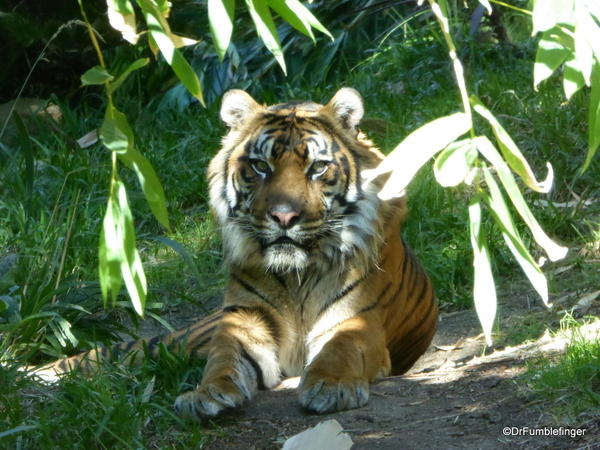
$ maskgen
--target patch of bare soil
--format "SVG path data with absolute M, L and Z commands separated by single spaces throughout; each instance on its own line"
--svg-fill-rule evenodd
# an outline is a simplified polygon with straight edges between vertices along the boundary
M 286 439 L 325 420 L 336 419 L 354 441 L 353 450 L 369 449 L 390 450 L 428 449 L 435 450 L 466 449 L 492 450 L 521 449 L 600 449 L 600 421 L 586 422 L 584 435 L 570 437 L 570 431 L 554 424 L 552 416 L 543 410 L 543 405 L 535 402 L 535 394 L 524 395 L 522 385 L 515 382 L 516 378 L 526 370 L 525 364 L 527 360 L 545 349 L 538 343 L 516 349 L 504 349 L 484 355 L 485 341 L 480 335 L 480 329 L 474 310 L 442 315 L 438 332 L 430 349 L 407 375 L 386 378 L 372 385 L 369 403 L 364 408 L 322 416 L 307 414 L 298 407 L 295 390 L 279 390 L 259 393 L 242 411 L 216 422 L 216 429 L 208 427 L 207 432 L 214 433 L 214 438 L 208 446 L 211 450 L 279 450 Z M 517 304 L 502 306 L 501 323 L 510 324 L 515 318 L 532 312 Z

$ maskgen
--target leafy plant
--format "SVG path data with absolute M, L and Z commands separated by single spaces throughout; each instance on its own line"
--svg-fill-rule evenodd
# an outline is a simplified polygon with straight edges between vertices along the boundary
M 496 311 L 496 295 L 490 261 L 487 236 L 482 225 L 482 205 L 487 206 L 507 245 L 544 301 L 548 305 L 548 292 L 546 279 L 538 264 L 529 253 L 515 225 L 496 180 L 500 180 L 513 205 L 529 228 L 534 238 L 552 261 L 562 259 L 568 250 L 552 242 L 541 228 L 528 207 L 510 170 L 516 172 L 530 189 L 544 193 L 552 187 L 553 173 L 550 164 L 548 178 L 542 182 L 537 181 L 528 163 L 515 143 L 499 122 L 475 95 L 468 95 L 462 67 L 450 31 L 447 0 L 429 1 L 447 43 L 462 101 L 464 111 L 440 118 L 426 124 L 412 133 L 394 149 L 378 168 L 363 173 L 367 184 L 381 174 L 391 172 L 390 177 L 379 194 L 379 198 L 386 199 L 404 195 L 404 190 L 416 173 L 428 160 L 441 151 L 434 168 L 438 182 L 444 186 L 455 186 L 462 182 L 475 185 L 475 193 L 469 202 L 470 227 L 475 269 L 474 296 L 476 309 L 489 345 Z M 595 95 L 600 83 L 598 40 L 593 39 L 600 31 L 592 16 L 600 20 L 600 12 L 583 1 L 555 2 L 551 0 L 537 0 L 534 12 L 534 31 L 545 31 L 541 41 L 536 64 L 536 83 L 546 78 L 566 59 L 569 66 L 564 79 L 565 91 L 569 96 L 584 85 L 593 82 L 590 109 L 590 149 L 584 171 L 597 146 L 600 120 L 597 120 L 599 96 Z M 484 134 L 477 135 L 471 111 L 478 113 L 491 127 L 500 151 L 494 145 Z M 567 23 L 578 37 L 576 50 L 574 41 L 568 41 L 563 22 Z M 561 45 L 559 58 L 549 47 Z M 486 0 L 480 1 L 491 13 L 491 7 Z M 469 138 L 457 140 L 468 132 Z M 496 176 L 491 172 L 489 164 L 495 169 Z M 414 148 L 419 148 L 419 152 L 415 157 Z
M 112 95 L 131 73 L 147 64 L 148 59 L 139 59 L 131 64 L 118 76 L 109 73 L 95 33 L 86 16 L 81 0 L 78 1 L 88 29 L 90 38 L 96 50 L 100 65 L 88 70 L 82 77 L 82 85 L 105 84 L 108 101 L 105 117 L 100 132 L 100 139 L 112 152 L 112 168 L 108 204 L 100 237 L 99 256 L 99 271 L 102 294 L 106 302 L 110 293 L 114 304 L 124 281 L 136 313 L 143 315 L 147 291 L 145 274 L 135 242 L 135 232 L 125 186 L 118 176 L 117 158 L 136 173 L 145 196 L 155 217 L 168 230 L 169 225 L 163 189 L 154 170 L 146 158 L 135 149 L 133 132 L 125 115 L 115 107 Z M 166 19 L 171 8 L 165 0 L 136 0 L 148 27 L 148 43 L 155 56 L 160 52 L 188 91 L 204 104 L 199 78 L 178 49 L 196 41 L 178 36 L 172 32 Z M 273 54 L 284 71 L 285 67 L 281 47 L 269 8 L 275 10 L 295 28 L 314 39 L 311 27 L 327 32 L 314 16 L 296 0 L 250 0 L 246 3 L 259 35 L 265 45 Z M 212 34 L 219 57 L 223 58 L 229 45 L 233 28 L 234 0 L 213 0 L 208 3 L 208 11 Z M 135 10 L 129 0 L 107 0 L 109 20 L 114 28 L 122 33 L 124 39 L 136 44 L 138 37 Z

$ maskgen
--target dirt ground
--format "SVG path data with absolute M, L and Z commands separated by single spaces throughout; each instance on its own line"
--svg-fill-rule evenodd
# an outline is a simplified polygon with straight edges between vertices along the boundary
M 241 412 L 217 421 L 214 427 L 208 426 L 207 432 L 215 435 L 209 450 L 262 450 L 281 449 L 286 439 L 325 420 L 336 419 L 355 442 L 351 450 L 407 450 L 416 449 L 439 450 L 464 449 L 494 450 L 519 449 L 600 449 L 600 419 L 590 419 L 582 428 L 584 435 L 571 437 L 566 429 L 560 427 L 533 394 L 515 379 L 526 371 L 526 361 L 552 345 L 549 337 L 544 345 L 537 343 L 515 348 L 495 348 L 484 353 L 485 344 L 474 310 L 442 315 L 438 332 L 431 347 L 407 375 L 386 378 L 372 385 L 369 403 L 364 408 L 322 416 L 306 414 L 298 407 L 295 389 L 260 392 Z M 515 319 L 542 309 L 541 305 L 531 310 L 516 301 L 499 305 L 501 327 L 511 327 Z M 530 435 L 531 433 L 553 433 L 558 435 Z

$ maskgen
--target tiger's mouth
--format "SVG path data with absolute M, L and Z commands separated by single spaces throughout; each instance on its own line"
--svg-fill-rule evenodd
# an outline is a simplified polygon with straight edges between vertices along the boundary
M 288 236 L 281 236 L 273 241 L 272 241 L 265 244 L 265 247 L 280 246 L 293 246 L 303 248 L 304 246 L 295 240 Z

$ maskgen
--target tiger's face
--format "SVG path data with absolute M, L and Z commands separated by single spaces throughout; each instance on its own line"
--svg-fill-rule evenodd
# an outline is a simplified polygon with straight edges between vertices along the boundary
M 378 202 L 374 192 L 362 191 L 360 171 L 377 165 L 381 157 L 358 133 L 357 126 L 363 114 L 362 100 L 356 91 L 346 88 L 339 91 L 328 105 L 323 106 L 310 102 L 294 102 L 268 107 L 260 106 L 245 92 L 236 90 L 228 92 L 224 98 L 221 116 L 229 128 L 222 149 L 212 162 L 209 171 L 211 186 L 211 203 L 223 235 L 226 262 L 238 265 L 262 265 L 264 269 L 279 272 L 300 271 L 313 264 L 336 264 L 361 248 L 370 246 L 368 234 L 376 234 L 371 223 L 376 219 Z

